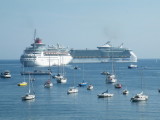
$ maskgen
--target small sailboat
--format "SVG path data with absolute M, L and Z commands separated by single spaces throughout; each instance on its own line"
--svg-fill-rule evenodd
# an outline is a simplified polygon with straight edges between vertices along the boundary
M 119 81 L 118 79 L 117 82 L 114 86 L 116 86 L 114 87 L 119 89 L 122 88 L 122 85 Z
M 74 87 L 75 83 L 75 72 L 77 69 L 77 67 L 75 67 L 74 70 L 74 78 L 73 87 L 71 87 L 67 90 L 67 94 L 78 93 L 78 88 Z
M 115 95 L 113 94 L 108 92 L 108 90 L 106 90 L 106 91 L 102 93 L 97 95 L 99 98 L 111 97 Z
M 44 87 L 45 87 L 49 88 L 53 86 L 53 84 L 51 80 L 51 74 L 49 74 L 49 79 L 44 83 Z M 49 70 L 51 73 L 50 62 L 50 55 L 49 58 Z
M 66 83 L 67 82 L 67 78 L 66 77 L 64 77 L 64 75 L 65 73 L 64 73 L 64 64 L 62 64 L 61 69 L 60 69 L 60 64 L 58 69 L 59 70 L 57 76 L 54 76 L 55 79 L 57 80 L 57 83 Z M 61 74 L 60 74 L 60 70 L 61 70 Z M 63 61 L 63 59 L 62 60 Z M 63 63 L 63 62 L 62 63 Z
M 30 84 L 31 86 L 30 82 L 31 84 L 32 82 L 30 78 L 30 74 L 29 77 L 29 79 L 28 92 L 25 96 L 22 97 L 22 100 L 30 100 L 35 99 L 35 95 L 34 90 L 32 94 L 31 92 L 31 88 Z M 32 85 L 32 91 L 33 89 L 33 84 Z
M 112 59 L 112 65 L 111 63 L 112 67 L 112 73 L 107 74 L 106 76 L 107 78 L 105 79 L 109 82 L 107 83 L 113 83 L 117 82 L 116 76 L 115 73 L 114 65 L 113 58 L 110 59 Z M 110 56 L 112 57 L 112 55 Z M 112 52 L 112 51 L 111 50 L 111 52 Z
M 20 86 L 26 86 L 28 84 L 25 80 L 25 76 L 23 76 L 23 82 L 18 83 L 17 85 Z M 24 70 L 24 65 L 23 67 L 23 72 Z
M 82 77 L 83 81 L 78 84 L 79 87 L 83 87 L 87 85 L 88 83 L 84 81 L 84 63 L 83 66 L 83 71 L 82 72 L 83 76 L 82 74 L 83 78 Z
M 132 97 L 130 100 L 133 102 L 145 101 L 148 100 L 148 96 L 143 94 L 143 91 L 141 93 L 136 94 L 134 97 Z M 142 83 L 142 73 L 141 73 L 141 89 L 143 89 L 143 83 Z M 142 72 L 142 71 L 141 71 Z
M 93 89 L 93 85 L 91 83 L 89 86 L 88 84 L 87 90 L 92 90 Z

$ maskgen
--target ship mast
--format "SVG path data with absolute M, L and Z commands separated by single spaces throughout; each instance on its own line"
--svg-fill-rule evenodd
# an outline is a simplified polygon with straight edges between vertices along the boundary
M 34 34 L 34 38 L 32 39 L 34 39 L 34 43 L 35 43 L 36 37 L 36 30 L 35 28 Z

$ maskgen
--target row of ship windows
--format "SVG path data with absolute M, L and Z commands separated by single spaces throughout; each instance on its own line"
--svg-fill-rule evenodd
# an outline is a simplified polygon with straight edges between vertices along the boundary
M 74 58 L 110 58 L 112 57 L 106 56 L 74 56 Z M 131 56 L 129 56 L 115 56 L 112 58 L 127 58 Z

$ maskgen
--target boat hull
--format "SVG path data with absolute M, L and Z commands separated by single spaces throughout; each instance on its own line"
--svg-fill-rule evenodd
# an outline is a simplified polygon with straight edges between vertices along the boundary
M 21 64 L 23 64 L 25 68 L 26 67 L 41 66 L 48 67 L 49 65 L 51 66 L 64 65 L 69 64 L 72 59 L 73 58 L 69 55 L 65 56 L 50 56 L 50 60 L 49 59 L 48 60 L 49 56 L 36 56 L 35 60 L 34 57 L 24 57 L 24 56 L 20 58 Z M 50 61 L 50 65 L 49 62 L 49 60 Z

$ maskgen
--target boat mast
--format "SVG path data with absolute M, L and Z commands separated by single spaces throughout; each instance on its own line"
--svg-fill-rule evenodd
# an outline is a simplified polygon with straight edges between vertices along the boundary
M 31 81 L 30 77 L 30 73 L 29 76 L 29 86 L 28 84 L 29 91 L 29 95 L 31 93 L 30 90 L 30 79 Z

